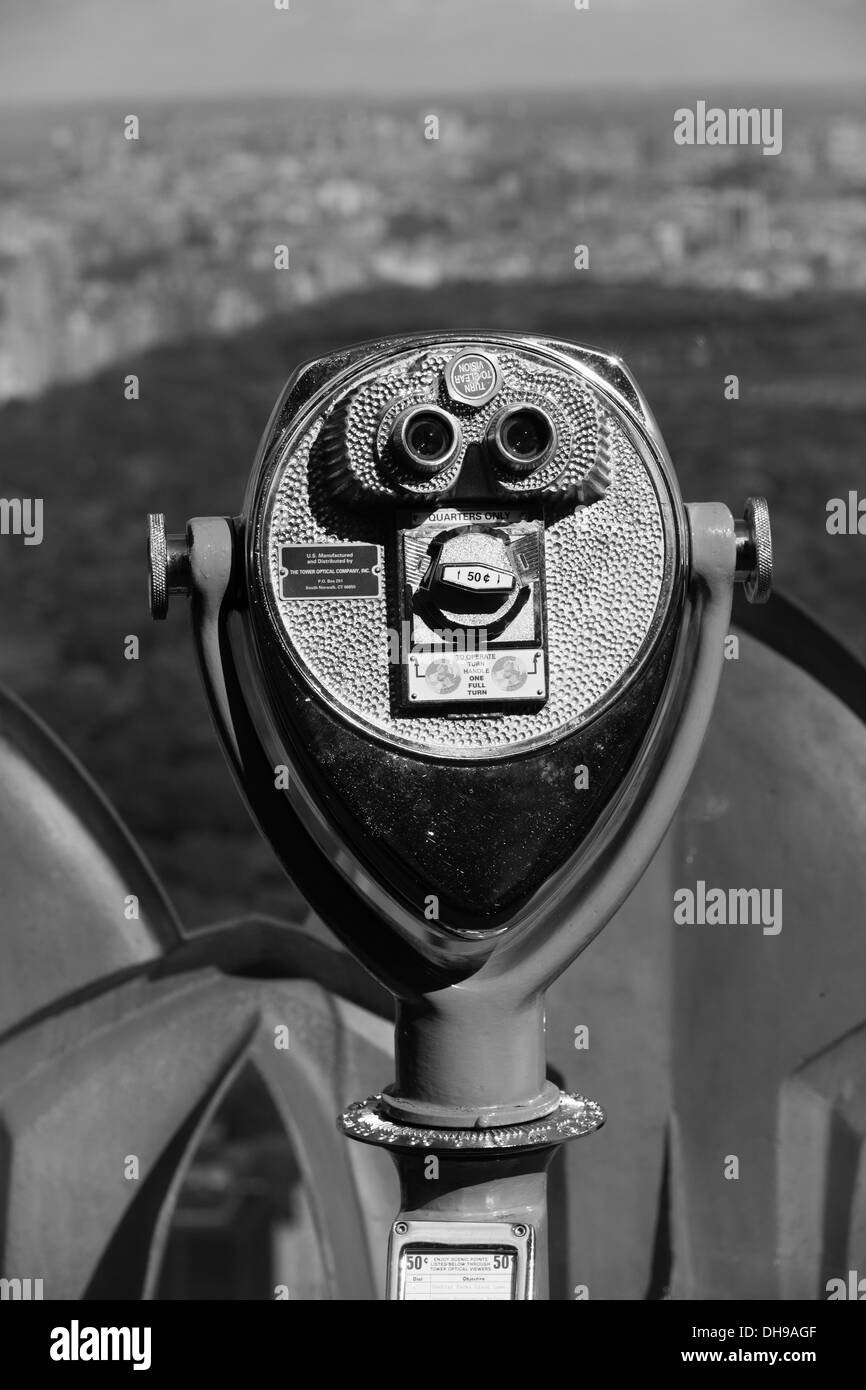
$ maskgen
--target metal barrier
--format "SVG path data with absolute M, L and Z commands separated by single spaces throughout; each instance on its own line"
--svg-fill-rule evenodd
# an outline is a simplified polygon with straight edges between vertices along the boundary
M 677 820 L 640 884 L 590 951 L 553 986 L 548 997 L 549 1058 L 561 1083 L 607 1097 L 609 1121 L 591 1145 L 566 1148 L 552 1174 L 552 1297 L 825 1298 L 832 1281 L 866 1274 L 864 1135 L 866 935 L 863 931 L 866 744 L 851 660 L 826 637 L 820 681 L 788 658 L 814 649 L 807 620 L 777 603 L 787 656 L 773 650 L 762 614 L 761 642 L 740 629 L 740 652 L 723 677 L 716 719 Z M 390 1067 L 390 998 L 342 951 L 306 924 L 252 918 L 187 935 L 140 854 L 104 800 L 52 735 L 7 693 L 0 696 L 0 1023 L 0 1162 L 3 1278 L 43 1280 L 45 1298 L 153 1297 L 177 1192 L 204 1128 L 245 1064 L 261 1074 L 295 1148 L 309 1195 L 328 1298 L 382 1298 L 381 1253 L 396 1201 L 396 1179 L 385 1154 L 343 1141 L 333 1119 L 348 1101 L 375 1088 Z M 697 883 L 780 886 L 785 896 L 782 930 L 673 924 L 673 894 Z M 122 904 L 131 893 L 140 900 L 139 919 L 127 920 Z

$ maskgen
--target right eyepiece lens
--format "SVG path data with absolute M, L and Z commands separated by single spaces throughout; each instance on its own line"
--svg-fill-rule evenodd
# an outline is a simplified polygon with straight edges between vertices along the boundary
M 553 423 L 545 411 L 533 405 L 520 405 L 503 412 L 493 423 L 489 433 L 489 438 L 500 463 L 509 471 L 517 475 L 530 473 L 551 456 L 556 444 L 556 432 Z
M 550 442 L 549 427 L 536 415 L 527 411 L 518 411 L 507 420 L 502 433 L 503 441 L 508 452 L 523 459 L 535 459 L 545 452 Z

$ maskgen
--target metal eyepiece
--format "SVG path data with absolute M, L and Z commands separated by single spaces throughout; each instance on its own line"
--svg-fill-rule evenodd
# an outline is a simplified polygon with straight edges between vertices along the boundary
M 510 474 L 517 477 L 529 476 L 551 458 L 557 446 L 557 432 L 552 420 L 545 410 L 535 404 L 522 403 L 508 407 L 493 418 L 487 430 L 487 444 L 497 463 Z
M 391 447 L 398 460 L 416 475 L 431 476 L 439 473 L 453 461 L 460 449 L 462 432 L 458 421 L 437 405 L 422 404 L 409 407 L 398 415 L 391 432 Z

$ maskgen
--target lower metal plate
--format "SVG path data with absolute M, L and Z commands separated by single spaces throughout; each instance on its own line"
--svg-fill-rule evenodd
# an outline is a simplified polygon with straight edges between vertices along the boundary
M 400 1220 L 394 1224 L 389 1245 L 388 1299 L 404 1301 L 507 1301 L 532 1299 L 534 1278 L 534 1231 L 530 1225 L 503 1222 L 420 1221 Z

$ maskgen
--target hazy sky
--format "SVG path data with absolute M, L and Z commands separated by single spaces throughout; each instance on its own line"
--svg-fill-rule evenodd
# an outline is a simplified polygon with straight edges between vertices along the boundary
M 573 0 L 290 0 L 290 12 L 276 12 L 273 0 L 0 0 L 0 101 L 269 92 L 382 92 L 423 96 L 517 86 L 529 89 L 660 85 L 685 82 L 700 97 L 702 83 L 866 82 L 866 0 L 589 0 L 589 11 L 576 12 Z

